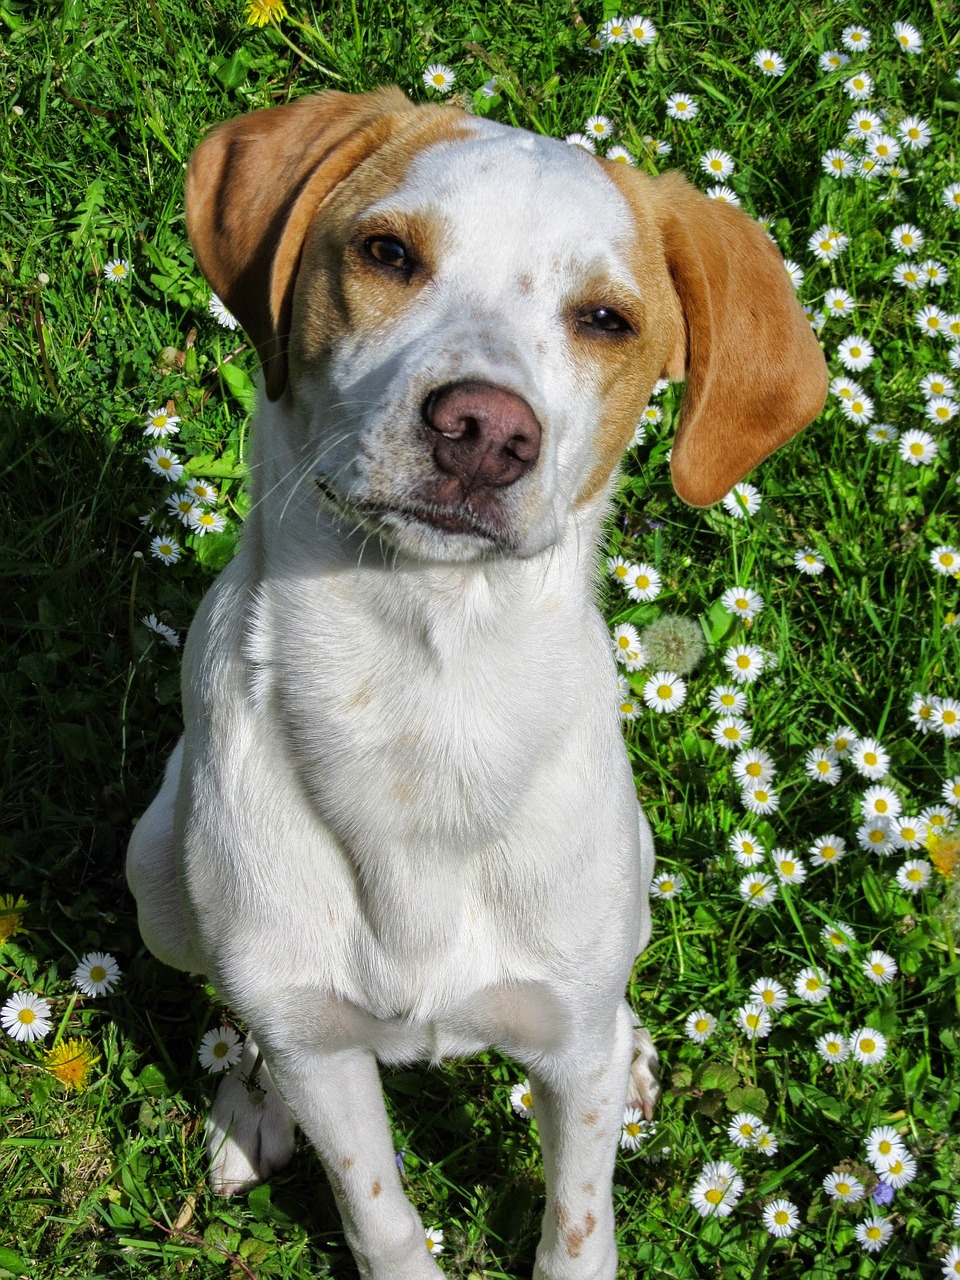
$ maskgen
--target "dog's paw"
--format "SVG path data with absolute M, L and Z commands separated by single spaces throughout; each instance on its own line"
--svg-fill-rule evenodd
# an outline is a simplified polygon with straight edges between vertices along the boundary
M 626 1106 L 641 1110 L 646 1119 L 651 1119 L 660 1094 L 659 1081 L 659 1060 L 657 1051 L 649 1033 L 635 1019 L 633 1032 L 634 1044 Z
M 295 1120 L 278 1093 L 263 1062 L 252 1077 L 258 1054 L 257 1045 L 248 1037 L 240 1061 L 220 1083 L 206 1126 L 206 1142 L 210 1165 L 208 1179 L 212 1190 L 219 1195 L 229 1196 L 253 1187 L 287 1164 L 294 1151 Z

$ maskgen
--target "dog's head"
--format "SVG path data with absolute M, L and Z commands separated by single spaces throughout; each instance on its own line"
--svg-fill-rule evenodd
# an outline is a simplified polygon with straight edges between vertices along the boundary
M 187 181 L 188 225 L 200 267 L 259 349 L 269 399 L 289 398 L 293 445 L 313 457 L 317 498 L 378 529 L 399 547 L 426 558 L 466 560 L 497 551 L 528 555 L 556 542 L 576 511 L 601 501 L 657 378 L 687 379 L 671 465 L 675 489 L 691 505 L 708 505 L 818 414 L 827 392 L 825 363 L 775 248 L 744 212 L 704 198 L 676 174 L 650 178 L 557 141 L 471 117 L 445 106 L 414 107 L 396 88 L 356 97 L 332 92 L 233 120 L 213 130 L 192 156 Z

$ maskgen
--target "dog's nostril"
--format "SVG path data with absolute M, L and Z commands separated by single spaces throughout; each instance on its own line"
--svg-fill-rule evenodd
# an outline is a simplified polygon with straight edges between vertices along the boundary
M 533 466 L 540 454 L 541 428 L 530 406 L 516 393 L 486 383 L 466 381 L 438 389 L 425 398 L 422 408 L 423 420 L 432 433 L 434 460 L 441 471 L 456 476 L 467 490 L 475 486 L 499 487 L 511 484 Z

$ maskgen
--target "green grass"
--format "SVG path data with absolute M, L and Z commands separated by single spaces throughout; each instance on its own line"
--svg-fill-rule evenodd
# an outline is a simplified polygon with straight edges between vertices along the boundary
M 460 105 L 562 138 L 600 111 L 646 169 L 681 168 L 703 186 L 698 157 L 716 145 L 737 161 L 730 185 L 805 272 L 800 299 L 815 306 L 836 285 L 855 295 L 856 317 L 827 320 L 820 336 L 835 375 L 837 342 L 856 330 L 871 340 L 879 358 L 857 377 L 883 421 L 936 435 L 937 461 L 914 469 L 843 416 L 834 397 L 814 426 L 752 476 L 764 503 L 751 519 L 685 509 L 672 494 L 665 460 L 680 389 L 662 395 L 663 419 L 628 457 L 607 551 L 656 566 L 664 586 L 656 601 L 636 605 L 605 576 L 600 588 L 610 621 L 643 627 L 666 613 L 698 621 L 710 646 L 675 714 L 643 713 L 625 729 L 640 794 L 656 830 L 661 870 L 685 881 L 682 895 L 656 904 L 653 942 L 636 967 L 631 993 L 662 1050 L 666 1087 L 657 1130 L 619 1161 L 616 1190 L 623 1276 L 939 1278 L 960 1190 L 959 881 L 935 874 L 928 891 L 911 899 L 892 879 L 908 853 L 881 859 L 856 847 L 863 780 L 847 764 L 835 789 L 808 780 L 803 757 L 843 722 L 884 742 L 907 813 L 941 803 L 943 781 L 960 773 L 960 740 L 917 733 L 908 716 L 911 695 L 960 696 L 957 581 L 930 568 L 931 548 L 958 541 L 957 421 L 931 427 L 917 383 L 928 371 L 950 373 L 947 344 L 912 323 L 923 302 L 960 310 L 959 217 L 939 197 L 960 175 L 960 12 L 954 0 L 895 11 L 877 3 L 812 5 L 799 10 L 683 0 L 647 11 L 661 33 L 652 47 L 589 52 L 585 42 L 615 10 L 562 2 L 294 4 L 281 32 L 246 27 L 241 1 L 0 0 L 3 124 L 0 130 L 0 461 L 5 479 L 0 556 L 9 660 L 0 672 L 6 727 L 0 893 L 26 898 L 21 930 L 0 949 L 0 1001 L 26 990 L 51 1000 L 54 1027 L 43 1043 L 86 1036 L 101 1056 L 84 1091 L 70 1093 L 45 1069 L 37 1045 L 0 1042 L 0 1276 L 351 1276 L 353 1272 L 328 1187 L 313 1154 L 302 1145 L 289 1169 L 240 1201 L 217 1201 L 205 1189 L 201 1125 L 216 1082 L 197 1063 L 199 1037 L 227 1015 L 210 989 L 159 964 L 142 949 L 121 868 L 129 829 L 150 799 L 178 730 L 178 655 L 140 622 L 153 613 L 183 635 L 202 591 L 232 552 L 245 508 L 244 459 L 255 362 L 241 336 L 215 325 L 185 237 L 181 168 L 207 125 L 326 86 L 361 91 L 392 80 L 423 101 L 422 70 L 437 60 L 455 69 Z M 458 1276 L 529 1276 L 543 1190 L 535 1135 L 508 1103 L 519 1068 L 494 1056 L 426 1071 L 385 1072 L 385 1090 L 412 1197 L 427 1224 L 445 1230 L 444 1268 Z M 922 115 L 934 131 L 930 148 L 905 158 L 910 177 L 835 182 L 819 167 L 855 106 L 816 60 L 855 21 L 873 30 L 873 46 L 856 60 L 876 81 L 869 108 Z M 727 754 L 711 743 L 707 691 L 724 677 L 722 651 L 745 638 L 778 659 L 748 691 L 754 743 L 775 757 L 780 810 L 762 819 L 745 814 Z M 183 558 L 170 567 L 153 558 L 140 516 L 161 512 L 167 486 L 144 467 L 143 414 L 170 400 L 182 422 L 175 446 L 190 474 L 218 485 L 227 528 L 203 539 L 182 533 Z M 839 1165 L 873 1183 L 862 1141 L 873 1124 L 896 1123 L 918 1162 L 918 1177 L 879 1212 L 895 1225 L 891 1243 L 868 1256 L 853 1237 L 866 1206 L 835 1209 L 821 1183 Z M 728 839 L 740 827 L 801 856 L 824 833 L 843 835 L 851 851 L 760 911 L 743 907 Z M 814 961 L 832 978 L 830 1003 L 813 1007 L 792 998 L 767 1039 L 752 1044 L 737 1030 L 736 1011 L 760 975 L 785 982 Z M 910 294 L 892 283 L 891 228 L 914 221 L 951 277 L 946 288 Z M 703 1161 L 736 1158 L 746 1192 L 728 1219 L 701 1219 L 687 1197 Z M 887 1058 L 875 1066 L 823 1063 L 812 1043 L 825 1028 L 870 1026 L 889 1037 Z M 124 978 L 111 996 L 77 996 L 70 978 L 80 954 L 101 948 L 119 958 Z M 736 1151 L 724 1130 L 737 1109 L 758 1111 L 780 1140 L 776 1156 Z M 716 605 L 733 584 L 757 589 L 767 604 L 749 630 Z M 802 1223 L 791 1238 L 774 1243 L 759 1214 L 774 1195 L 796 1203 Z M 825 221 L 851 240 L 835 262 L 817 263 L 806 240 Z M 872 987 L 858 966 L 873 947 L 894 955 L 900 972 L 890 987 Z M 854 928 L 853 952 L 824 959 L 821 926 L 841 920 Z M 702 1005 L 719 1018 L 719 1031 L 702 1047 L 683 1034 L 686 1015 Z M 920 56 L 901 55 L 889 31 L 893 18 L 914 21 L 925 38 Z M 665 118 L 665 97 L 681 88 L 699 100 L 699 116 L 683 125 Z M 787 73 L 767 80 L 750 63 L 758 47 L 778 49 Z M 792 555 L 809 544 L 827 561 L 821 578 L 800 576 Z M 112 285 L 101 273 L 111 257 L 130 260 L 130 280 Z M 654 159 L 644 136 L 668 140 L 673 155 Z M 487 100 L 479 87 L 495 74 L 502 92 Z

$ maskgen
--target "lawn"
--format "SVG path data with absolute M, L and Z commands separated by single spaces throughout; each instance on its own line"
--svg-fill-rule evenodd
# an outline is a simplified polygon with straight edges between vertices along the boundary
M 952 0 L 912 7 L 825 2 L 800 9 L 681 0 L 633 15 L 586 0 L 308 3 L 267 0 L 0 0 L 2 206 L 0 216 L 0 458 L 5 480 L 0 536 L 8 660 L 0 673 L 6 731 L 0 888 L 0 1276 L 322 1277 L 355 1275 L 322 1169 L 303 1143 L 289 1168 L 243 1198 L 219 1201 L 205 1189 L 202 1122 L 218 1079 L 199 1058 L 202 1037 L 235 1019 L 201 980 L 164 968 L 143 949 L 123 875 L 124 847 L 179 733 L 179 649 L 200 595 L 232 554 L 249 500 L 244 480 L 257 360 L 195 268 L 183 220 L 183 164 L 210 123 L 324 88 L 358 91 L 396 82 L 415 100 L 441 102 L 561 138 L 654 173 L 677 167 L 713 197 L 740 203 L 776 240 L 829 362 L 832 389 L 820 418 L 716 508 L 690 510 L 672 494 L 667 463 L 682 384 L 659 387 L 627 452 L 596 579 L 619 665 L 624 734 L 658 847 L 653 940 L 634 970 L 630 994 L 662 1052 L 664 1097 L 652 1126 L 626 1116 L 615 1187 L 622 1276 L 929 1280 L 960 1274 L 960 481 L 957 436 L 960 365 L 960 7 Z M 521 1068 L 495 1055 L 383 1075 L 401 1168 L 425 1225 L 443 1234 L 440 1264 L 451 1276 L 529 1277 L 543 1196 L 535 1117 L 524 1114 Z

